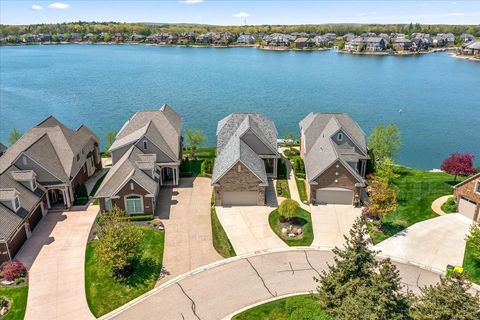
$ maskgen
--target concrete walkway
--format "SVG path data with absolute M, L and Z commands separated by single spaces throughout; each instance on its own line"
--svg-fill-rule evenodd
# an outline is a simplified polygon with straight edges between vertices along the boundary
M 308 248 L 289 248 L 291 249 L 232 258 L 198 269 L 171 281 L 149 292 L 121 308 L 100 319 L 142 319 L 169 320 L 196 319 L 209 320 L 228 319 L 238 311 L 258 303 L 281 296 L 315 291 L 317 284 L 313 278 L 318 276 L 321 271 L 327 269 L 327 263 L 333 263 L 333 252 Z M 394 262 L 400 273 L 404 287 L 418 293 L 420 287 L 437 283 L 439 279 L 439 274 L 411 265 L 398 262 Z
M 216 213 L 237 255 L 258 251 L 271 249 L 286 248 L 287 246 L 271 229 L 268 220 L 269 213 L 275 209 L 265 206 L 239 206 L 237 207 L 216 207 Z
M 99 207 L 91 205 L 84 211 L 49 212 L 39 223 L 33 233 L 31 238 L 26 242 L 16 258 L 25 264 L 29 271 L 29 291 L 25 319 L 57 319 L 82 320 L 95 319 L 88 307 L 85 295 L 84 276 L 85 250 L 90 230 L 99 211 Z
M 156 210 L 156 215 L 158 215 L 164 224 L 166 232 L 165 235 L 165 244 L 163 260 L 163 265 L 170 274 L 158 283 L 164 282 L 173 277 L 184 273 L 206 264 L 222 259 L 213 247 L 210 208 L 210 204 L 212 189 L 209 178 L 181 178 L 179 186 L 171 188 L 162 188 L 159 193 L 158 204 Z
M 303 209 L 309 211 L 310 209 L 308 205 L 304 204 L 301 200 L 299 195 L 298 188 L 295 177 L 291 162 L 290 161 L 284 154 L 285 148 L 281 148 L 280 150 L 284 157 L 285 157 L 285 161 L 287 174 L 287 179 L 290 192 L 291 198 L 292 199 L 298 202 Z
M 465 246 L 466 243 L 465 238 L 473 221 L 460 214 L 449 214 L 417 223 L 394 236 L 383 241 L 375 246 L 374 249 L 379 250 L 384 254 L 393 257 L 407 260 L 420 265 L 440 271 L 444 271 L 448 264 L 457 265 L 461 266 L 463 262 Z
M 431 207 L 432 210 L 439 215 L 443 215 L 447 214 L 441 209 L 441 206 L 450 198 L 454 196 L 452 195 L 444 195 L 446 196 L 442 196 L 433 201 Z
M 89 195 L 91 195 L 90 194 L 98 180 L 108 173 L 108 170 L 111 168 L 102 168 L 101 170 L 97 172 L 92 176 L 89 179 L 86 184 L 87 191 Z

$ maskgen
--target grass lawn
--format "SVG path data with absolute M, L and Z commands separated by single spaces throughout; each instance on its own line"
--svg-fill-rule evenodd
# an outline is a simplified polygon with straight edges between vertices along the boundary
M 301 208 L 298 208 L 297 213 L 295 218 L 295 224 L 301 225 L 303 230 L 303 238 L 295 240 L 284 237 L 280 230 L 279 221 L 280 216 L 277 209 L 272 211 L 269 216 L 269 223 L 271 228 L 277 235 L 280 238 L 289 246 L 310 246 L 313 240 L 313 233 L 311 217 L 311 213 Z
M 96 240 L 87 243 L 85 269 L 85 281 L 87 301 L 93 314 L 98 317 L 109 312 L 148 291 L 153 289 L 161 271 L 164 243 L 164 232 L 156 230 L 150 228 L 142 227 L 144 233 L 142 243 L 142 258 L 136 267 L 136 271 L 128 280 L 123 282 L 115 280 L 111 277 L 110 267 L 102 263 L 95 258 L 95 250 Z
M 213 245 L 216 250 L 222 257 L 227 258 L 231 257 L 236 256 L 234 249 L 229 240 L 227 235 L 224 230 L 217 216 L 215 208 L 211 208 L 211 219 L 212 231 Z
M 195 155 L 196 158 L 201 160 L 206 159 L 214 159 L 216 156 L 216 147 L 203 147 L 201 148 L 197 148 Z M 185 156 L 189 156 L 190 154 L 190 150 L 187 148 L 185 148 L 183 152 L 184 157 Z
M 289 189 L 288 182 L 285 178 L 280 178 L 276 180 L 276 188 L 278 196 L 285 198 L 290 199 L 291 197 Z
M 104 174 L 103 176 L 98 179 L 94 186 L 89 195 L 92 196 L 94 196 L 98 189 L 101 184 L 105 178 L 107 174 Z
M 247 310 L 233 317 L 232 320 L 289 320 L 291 316 L 296 319 L 305 319 L 328 320 L 330 319 L 325 313 L 321 311 L 315 298 L 310 295 L 299 295 L 277 300 L 260 305 Z
M 395 213 L 384 216 L 380 221 L 381 225 L 380 230 L 376 230 L 369 224 L 370 235 L 374 243 L 376 244 L 388 238 L 415 223 L 436 217 L 438 216 L 431 208 L 432 202 L 439 197 L 445 195 L 452 194 L 453 176 L 445 173 L 436 173 L 413 169 L 402 167 L 397 167 L 395 171 L 400 176 L 394 183 L 397 188 L 397 194 L 398 206 Z M 457 179 L 457 183 L 461 180 Z
M 464 271 L 467 274 L 467 278 L 471 281 L 475 283 L 480 285 L 480 263 L 475 260 L 472 253 L 472 249 L 468 242 L 467 242 L 465 254 L 463 263 Z
M 297 185 L 298 192 L 300 197 L 300 200 L 305 203 L 306 202 L 308 201 L 307 198 L 306 188 L 305 181 L 304 179 L 300 179 L 295 176 L 295 180 Z
M 0 286 L 0 296 L 4 296 L 11 302 L 10 309 L 6 315 L 0 319 L 5 320 L 20 320 L 24 319 L 26 308 L 28 292 L 28 288 L 29 287 L 26 285 L 15 287 L 10 287 Z

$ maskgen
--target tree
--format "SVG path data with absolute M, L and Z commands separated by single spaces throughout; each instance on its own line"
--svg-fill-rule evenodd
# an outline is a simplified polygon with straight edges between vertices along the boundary
M 339 50 L 343 50 L 345 47 L 345 40 L 340 40 L 337 42 L 337 46 Z
M 279 214 L 283 217 L 288 220 L 293 218 L 295 217 L 300 206 L 299 205 L 295 200 L 290 199 L 287 199 L 283 200 L 278 209 Z
M 369 148 L 373 150 L 374 157 L 374 161 L 383 160 L 389 157 L 393 162 L 401 146 L 401 135 L 399 130 L 394 124 L 390 124 L 387 126 L 379 125 L 373 129 L 369 137 L 368 144 Z
M 388 258 L 378 262 L 375 257 L 377 253 L 369 249 L 372 244 L 366 229 L 366 223 L 364 218 L 358 218 L 349 233 L 349 237 L 345 237 L 346 242 L 343 249 L 336 248 L 332 249 L 335 255 L 333 265 L 329 265 L 327 270 L 323 271 L 318 279 L 314 279 L 320 284 L 317 289 L 320 308 L 334 319 L 350 320 L 363 319 L 408 319 L 410 299 L 410 293 L 404 294 L 400 291 L 402 287 L 398 271 Z
M 196 149 L 202 145 L 206 139 L 206 138 L 199 129 L 194 130 L 187 128 L 185 131 L 186 141 L 187 139 L 187 144 L 190 150 L 190 157 L 195 160 L 195 155 Z
M 98 220 L 99 228 L 99 239 L 96 248 L 96 258 L 102 262 L 111 266 L 112 273 L 114 277 L 125 277 L 130 275 L 133 271 L 133 266 L 132 262 L 141 254 L 141 242 L 143 234 L 142 230 L 137 226 L 133 225 L 122 210 L 115 206 L 111 210 L 103 213 Z
M 22 134 L 22 133 L 15 128 L 13 128 L 13 130 L 11 132 L 9 138 L 8 136 L 8 140 L 10 144 L 11 147 L 14 144 L 21 138 Z
M 480 263 L 480 225 L 477 223 L 473 223 L 471 227 L 470 228 L 470 232 L 466 239 L 467 241 L 467 246 L 472 249 L 472 254 L 475 260 L 479 263 Z
M 386 182 L 388 185 L 392 185 L 392 184 L 399 176 L 399 175 L 395 173 L 395 163 L 389 158 L 387 158 L 383 160 L 383 161 L 375 163 L 375 177 L 379 180 Z
M 286 131 L 285 133 L 284 131 L 284 136 L 285 146 L 288 147 L 292 147 L 293 144 L 296 138 L 296 134 L 295 133 L 290 131 Z
M 448 158 L 444 160 L 441 166 L 441 170 L 442 170 L 454 176 L 454 183 L 455 183 L 457 176 L 468 176 L 477 172 L 473 166 L 474 155 L 470 154 L 452 153 Z
M 397 193 L 395 187 L 390 185 L 384 180 L 379 179 L 375 177 L 370 182 L 370 190 L 369 194 L 370 198 L 370 203 L 368 206 L 368 210 L 378 219 L 389 213 L 395 212 L 397 205 Z
M 480 310 L 479 295 L 473 296 L 468 292 L 471 286 L 461 275 L 456 274 L 447 278 L 442 277 L 439 284 L 421 289 L 421 295 L 416 301 L 412 307 L 411 315 L 413 320 L 441 320 L 445 319 L 454 320 L 475 320 L 480 319 Z
M 117 133 L 116 131 L 110 131 L 106 133 L 105 138 L 105 147 L 104 152 L 107 154 L 109 154 L 109 150 L 113 143 L 114 143 Z

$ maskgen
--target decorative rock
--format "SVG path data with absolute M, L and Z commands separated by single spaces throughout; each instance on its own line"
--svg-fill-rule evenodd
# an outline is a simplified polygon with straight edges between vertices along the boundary
M 7 307 L 2 307 L 0 310 L 0 316 L 4 316 L 7 312 L 8 311 Z
M 281 232 L 284 234 L 288 233 L 287 232 L 287 230 L 284 226 L 284 228 L 282 228 Z
M 288 237 L 294 237 L 297 236 L 293 233 L 290 233 L 289 232 Z

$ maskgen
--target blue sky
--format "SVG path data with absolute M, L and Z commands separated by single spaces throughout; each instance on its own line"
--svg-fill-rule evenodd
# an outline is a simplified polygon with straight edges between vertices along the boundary
M 405 23 L 480 24 L 480 1 L 366 1 L 277 1 L 211 0 L 131 1 L 126 0 L 108 1 L 61 1 L 0 0 L 0 24 L 23 24 L 69 22 L 74 21 L 96 21 L 194 23 L 200 23 L 226 25 L 243 25 L 246 19 L 247 24 L 312 24 L 335 23 Z

